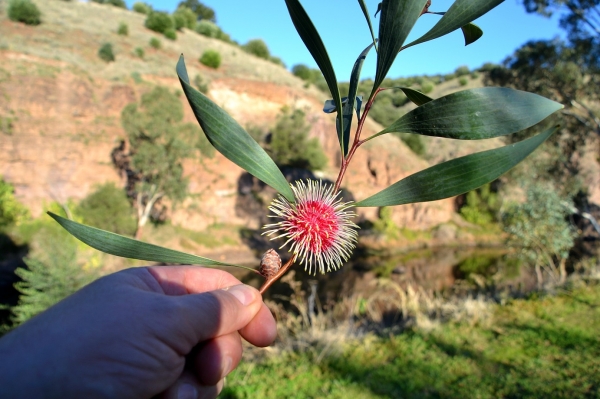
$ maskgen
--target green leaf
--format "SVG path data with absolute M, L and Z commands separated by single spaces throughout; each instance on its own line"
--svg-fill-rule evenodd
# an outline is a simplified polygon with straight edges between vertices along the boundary
M 432 29 L 416 40 L 406 45 L 405 48 L 438 38 L 466 25 L 489 11 L 505 0 L 456 0 L 450 8 Z
M 376 207 L 397 205 L 438 200 L 459 195 L 479 187 L 494 180 L 519 163 L 556 131 L 557 127 L 548 130 L 529 139 L 503 147 L 473 154 L 439 164 L 409 176 L 376 194 L 355 204 L 358 207 Z
M 348 99 L 342 110 L 342 113 L 344 121 L 344 128 L 343 133 L 344 147 L 345 151 L 344 156 L 346 156 L 348 151 L 351 127 L 357 92 L 362 66 L 367 55 L 370 50 L 375 44 L 371 44 L 361 52 L 354 65 L 351 74 L 349 86 Z M 358 115 L 359 110 L 358 107 L 356 110 Z
M 369 27 L 370 32 L 372 37 L 373 43 L 375 46 L 376 51 L 377 51 L 376 40 L 373 29 L 371 21 L 366 4 L 364 0 L 358 0 L 359 4 L 367 22 Z
M 292 21 L 299 35 L 316 62 L 324 77 L 330 91 L 337 110 L 342 110 L 342 105 L 336 75 L 326 49 L 320 36 L 314 25 L 303 7 L 298 0 L 285 0 Z M 346 154 L 347 150 L 344 146 L 343 132 L 344 130 L 342 113 L 338 111 L 336 124 L 338 133 L 338 138 L 342 154 Z
M 47 213 L 71 234 L 78 239 L 88 245 L 100 251 L 113 255 L 134 259 L 157 262 L 183 264 L 200 264 L 204 266 L 229 266 L 238 267 L 254 271 L 254 269 L 242 266 L 220 262 L 206 258 L 169 249 L 136 240 L 103 230 L 89 226 L 84 225 L 62 217 L 50 212 Z
M 379 29 L 378 51 L 376 73 L 373 89 L 370 98 L 373 96 L 385 78 L 397 55 L 409 34 L 422 12 L 427 0 L 384 0 L 381 5 L 381 13 Z
M 182 54 L 177 65 L 177 73 L 184 92 L 197 119 L 210 143 L 224 156 L 283 195 L 289 202 L 294 202 L 294 194 L 284 176 L 274 162 L 260 146 L 233 118 L 204 95 L 191 86 Z
M 536 124 L 557 110 L 564 107 L 560 104 L 535 94 L 507 88 L 486 87 L 460 91 L 429 102 L 409 112 L 382 131 L 368 138 L 369 140 L 383 134 L 392 132 L 420 134 L 430 136 L 467 140 L 486 139 L 509 134 L 525 129 Z
M 476 41 L 480 38 L 482 37 L 483 33 L 482 29 L 478 26 L 472 23 L 470 23 L 461 27 L 465 41 L 465 46 L 469 45 Z
M 394 87 L 402 90 L 409 100 L 418 106 L 420 106 L 431 101 L 433 101 L 433 99 L 422 93 L 416 90 L 405 87 Z

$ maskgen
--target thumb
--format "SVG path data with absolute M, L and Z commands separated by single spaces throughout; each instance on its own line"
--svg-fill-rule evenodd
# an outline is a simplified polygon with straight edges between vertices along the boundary
M 254 318 L 261 308 L 262 304 L 262 297 L 256 289 L 247 285 L 241 284 L 203 293 L 170 297 L 176 304 L 176 319 L 180 321 L 185 320 L 186 337 L 192 340 L 191 345 L 216 337 L 234 332 L 243 328 Z

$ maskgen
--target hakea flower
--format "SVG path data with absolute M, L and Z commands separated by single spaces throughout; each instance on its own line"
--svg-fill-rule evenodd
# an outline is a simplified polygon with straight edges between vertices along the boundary
M 264 229 L 272 229 L 262 233 L 275 239 L 283 237 L 289 239 L 280 247 L 282 248 L 291 243 L 290 250 L 310 274 L 316 274 L 317 269 L 323 274 L 332 270 L 336 270 L 342 266 L 344 261 L 348 260 L 357 242 L 357 226 L 350 219 L 355 216 L 354 212 L 348 211 L 353 205 L 349 202 L 344 204 L 339 197 L 340 192 L 334 193 L 332 185 L 326 186 L 319 181 L 307 180 L 306 185 L 302 180 L 290 185 L 296 197 L 296 203 L 291 203 L 281 195 L 273 200 L 269 208 L 275 215 L 268 216 L 282 220 L 278 223 L 265 225 Z

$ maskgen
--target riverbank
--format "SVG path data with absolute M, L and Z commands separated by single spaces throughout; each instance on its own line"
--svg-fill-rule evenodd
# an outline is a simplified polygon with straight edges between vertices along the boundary
M 587 285 L 579 284 L 563 289 L 555 296 L 534 294 L 526 299 L 512 300 L 505 305 L 490 305 L 488 317 L 443 323 L 429 329 L 413 328 L 392 335 L 368 333 L 357 336 L 345 329 L 314 334 L 317 342 L 289 344 L 281 343 L 274 348 L 250 353 L 230 377 L 220 398 L 310 398 L 314 397 L 343 398 L 351 397 L 360 398 L 463 398 L 467 397 L 490 398 L 510 397 L 531 398 L 591 398 L 600 396 L 600 340 L 597 333 L 600 329 L 600 284 L 592 282 Z

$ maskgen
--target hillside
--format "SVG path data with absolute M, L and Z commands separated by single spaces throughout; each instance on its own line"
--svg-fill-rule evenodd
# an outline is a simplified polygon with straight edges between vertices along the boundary
M 126 136 L 119 120 L 121 110 L 157 84 L 180 90 L 174 67 L 180 53 L 185 55 L 190 78 L 201 75 L 209 84 L 209 96 L 243 125 L 250 123 L 269 128 L 283 106 L 298 107 L 305 111 L 312 126 L 310 136 L 319 138 L 329 158 L 328 166 L 320 175 L 335 180 L 338 149 L 333 116 L 321 112 L 325 95 L 313 87 L 309 87 L 282 67 L 247 54 L 235 46 L 184 29 L 174 42 L 144 27 L 145 16 L 124 9 L 92 3 L 53 1 L 36 1 L 43 15 L 43 24 L 33 27 L 10 21 L 4 12 L 0 14 L 0 96 L 5 100 L 0 103 L 0 117 L 10 121 L 10 127 L 0 134 L 0 175 L 15 187 L 17 197 L 37 217 L 49 201 L 81 200 L 99 183 L 110 181 L 124 185 L 111 162 L 110 152 Z M 185 171 L 190 178 L 192 196 L 171 215 L 174 224 L 194 230 L 202 230 L 215 223 L 259 228 L 258 218 L 235 209 L 239 198 L 238 183 L 243 171 L 218 154 L 214 158 L 186 162 Z M 365 198 L 407 175 L 426 167 L 428 162 L 416 156 L 397 138 L 385 135 L 362 147 L 348 171 L 345 185 L 357 199 Z M 399 225 L 412 229 L 426 229 L 454 219 L 454 201 L 451 199 L 394 208 L 392 219 Z M 198 63 L 199 54 L 208 49 L 215 49 L 222 54 L 222 64 L 216 71 Z M 105 64 L 96 54 L 104 42 L 112 42 L 117 61 Z M 454 89 L 447 84 L 438 86 L 431 95 L 435 97 Z M 377 209 L 360 209 L 362 218 L 377 218 Z M 365 133 L 371 135 L 382 128 L 371 120 L 366 126 Z M 123 22 L 129 26 L 129 36 L 116 34 L 118 25 Z M 162 50 L 152 49 L 148 43 L 154 36 L 162 42 Z M 190 109 L 182 95 L 187 121 L 195 121 Z M 133 51 L 138 47 L 143 48 L 146 56 L 141 60 Z M 471 152 L 475 148 L 466 146 L 461 152 Z

